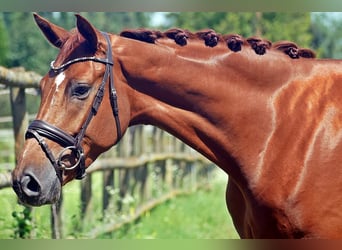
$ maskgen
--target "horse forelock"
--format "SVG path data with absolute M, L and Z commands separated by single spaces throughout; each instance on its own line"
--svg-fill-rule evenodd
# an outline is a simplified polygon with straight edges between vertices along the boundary
M 86 40 L 77 30 L 78 29 L 74 29 L 70 32 L 71 34 L 69 37 L 64 43 L 61 48 L 59 53 L 55 61 L 55 66 L 59 66 L 67 61 L 80 57 L 89 56 L 93 56 L 95 52 L 90 50 Z
M 215 32 L 214 30 L 210 29 L 203 30 L 193 33 L 187 30 L 177 28 L 173 28 L 163 32 L 157 30 L 153 30 L 140 28 L 141 29 L 131 29 L 123 30 L 120 34 L 120 36 L 149 43 L 155 43 L 158 39 L 165 38 L 171 39 L 177 44 L 181 46 L 187 46 L 188 41 L 195 40 L 203 41 L 204 45 L 210 47 L 215 47 L 221 42 L 225 43 L 228 49 L 234 52 L 238 52 L 242 50 L 243 46 L 248 46 L 255 51 L 256 54 L 263 55 L 269 50 L 274 50 L 281 51 L 292 59 L 303 58 L 316 58 L 315 52 L 310 49 L 304 48 L 299 48 L 294 42 L 282 41 L 272 44 L 272 42 L 268 40 L 256 37 L 244 38 L 240 35 L 236 34 L 231 34 L 223 35 Z

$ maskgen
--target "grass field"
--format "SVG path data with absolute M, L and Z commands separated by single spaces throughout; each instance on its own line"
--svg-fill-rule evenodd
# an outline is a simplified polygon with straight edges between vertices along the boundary
M 134 238 L 143 239 L 147 238 L 160 239 L 230 239 L 239 238 L 232 224 L 231 219 L 227 211 L 225 201 L 225 191 L 226 179 L 218 179 L 212 186 L 211 190 L 200 190 L 194 194 L 178 197 L 167 202 L 155 208 L 152 212 L 145 215 L 136 223 L 132 224 L 104 237 L 130 239 Z
M 142 216 L 139 220 L 109 234 L 102 235 L 98 238 L 131 239 L 144 239 L 148 238 L 161 239 L 217 239 L 236 238 L 238 237 L 235 231 L 226 208 L 224 196 L 226 181 L 224 176 L 215 179 L 210 190 L 200 190 L 190 195 L 183 195 L 168 201 Z M 81 225 L 79 218 L 79 182 L 72 182 L 64 188 L 64 208 L 63 213 L 65 238 L 84 238 L 89 231 L 94 227 L 98 227 L 102 224 L 100 211 L 101 203 L 101 197 L 94 197 L 91 217 Z M 21 212 L 24 208 L 18 204 L 15 195 L 11 189 L 0 190 L 0 202 L 1 206 L 0 213 L 0 239 L 4 239 L 13 238 L 16 221 L 12 216 L 13 211 Z M 47 205 L 39 208 L 34 208 L 32 214 L 34 222 L 33 238 L 51 238 L 50 223 L 50 209 Z M 99 186 L 95 185 L 94 189 L 102 190 L 99 182 Z M 78 231 L 82 227 L 83 231 Z
M 100 236 L 100 238 L 131 239 L 151 238 L 162 239 L 213 239 L 238 238 L 226 208 L 225 197 L 226 176 L 218 170 L 218 176 L 212 184 L 210 190 L 200 190 L 190 195 L 183 195 L 168 201 L 142 216 L 139 220 L 124 227 L 112 233 Z M 82 222 L 80 218 L 80 183 L 75 181 L 64 187 L 63 222 L 63 230 L 65 238 L 87 238 L 87 233 L 96 227 L 100 227 L 103 222 L 102 214 L 101 210 L 102 202 L 101 192 L 102 188 L 102 177 L 101 173 L 94 173 L 93 186 L 94 194 L 92 200 L 91 213 L 88 214 L 86 219 Z M 15 212 L 22 214 L 24 207 L 17 204 L 17 200 L 16 196 L 11 188 L 8 188 L 0 190 L 0 239 L 5 239 L 14 238 L 18 220 L 13 217 L 11 213 Z M 51 238 L 50 219 L 50 206 L 37 207 L 32 210 L 32 222 L 27 221 L 28 225 L 33 227 L 31 235 L 32 238 L 41 238 L 46 239 Z M 6 130 L 0 130 L 0 150 L 7 158 L 3 158 L 3 162 L 14 162 L 13 147 L 14 147 L 12 131 Z M 14 167 L 5 165 L 0 161 L 3 172 Z M 116 219 L 115 214 L 109 214 L 110 220 L 115 221 Z M 10 157 L 8 153 L 11 152 Z

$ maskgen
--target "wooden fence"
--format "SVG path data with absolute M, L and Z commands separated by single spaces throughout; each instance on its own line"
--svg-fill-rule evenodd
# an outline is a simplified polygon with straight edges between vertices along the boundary
M 200 186 L 207 185 L 214 165 L 174 137 L 161 130 L 151 126 L 135 126 L 128 130 L 120 143 L 104 154 L 87 169 L 88 176 L 80 182 L 80 219 L 87 218 L 92 212 L 92 201 L 94 194 L 91 189 L 94 182 L 99 182 L 98 177 L 94 177 L 94 173 L 101 172 L 102 192 L 102 213 L 103 223 L 88 232 L 83 233 L 84 237 L 95 238 L 100 235 L 115 230 L 124 224 L 135 220 L 142 214 L 159 204 L 179 194 L 195 191 Z M 0 83 L 9 87 L 12 108 L 15 143 L 15 154 L 18 155 L 23 145 L 24 133 L 28 124 L 28 116 L 26 111 L 25 88 L 37 88 L 41 77 L 34 73 L 21 70 L 14 71 L 0 67 Z M 52 238 L 62 238 L 69 233 L 63 231 L 63 193 L 62 198 L 58 204 L 51 206 L 51 226 Z M 11 187 L 11 178 L 9 173 L 0 173 L 0 189 Z M 114 221 L 104 219 L 112 216 L 116 217 Z M 131 200 L 130 205 L 127 207 L 127 200 Z

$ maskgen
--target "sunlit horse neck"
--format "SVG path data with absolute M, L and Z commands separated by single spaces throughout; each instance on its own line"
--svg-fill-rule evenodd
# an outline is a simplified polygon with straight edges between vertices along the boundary
M 177 136 L 216 163 L 233 177 L 241 174 L 241 169 L 235 166 L 237 158 L 248 161 L 242 166 L 251 169 L 243 173 L 254 177 L 255 161 L 263 147 L 271 125 L 270 99 L 278 89 L 304 68 L 304 70 L 310 70 L 310 59 L 306 66 L 302 59 L 298 61 L 290 58 L 311 57 L 315 56 L 311 51 L 297 48 L 295 44 L 286 42 L 274 44 L 273 48 L 270 42 L 260 39 L 253 38 L 245 40 L 240 36 L 236 35 L 220 36 L 210 30 L 194 34 L 177 29 L 173 29 L 164 33 L 142 30 L 122 31 L 121 36 L 132 38 L 137 40 L 125 39 L 116 36 L 114 43 L 114 53 L 120 64 L 128 84 L 132 89 L 134 105 L 131 120 L 131 124 L 147 123 L 159 126 Z M 245 141 L 253 138 L 254 143 L 250 144 Z M 249 159 L 243 159 L 243 154 L 249 155 Z M 240 153 L 243 148 L 244 154 Z
M 238 35 L 219 35 L 210 30 L 193 33 L 178 29 L 172 29 L 165 32 L 144 30 L 127 30 L 118 35 L 107 35 L 98 31 L 86 20 L 77 14 L 77 28 L 70 33 L 35 14 L 36 22 L 49 41 L 60 50 L 51 70 L 41 81 L 42 101 L 35 126 L 29 127 L 38 130 L 38 136 L 28 137 L 21 159 L 13 172 L 13 187 L 22 201 L 32 205 L 40 205 L 56 201 L 60 194 L 61 182 L 66 183 L 75 177 L 76 171 L 64 171 L 59 179 L 51 163 L 56 154 L 61 161 L 75 162 L 80 158 L 78 152 L 84 153 L 84 163 L 86 168 L 102 153 L 117 142 L 128 126 L 136 124 L 150 124 L 158 126 L 184 141 L 223 169 L 230 177 L 226 195 L 228 208 L 240 237 L 320 237 L 333 238 L 342 237 L 342 198 L 340 194 L 342 179 L 341 169 L 342 155 L 341 139 L 342 117 L 342 67 L 339 61 L 311 59 L 315 54 L 290 42 L 272 43 L 266 40 L 255 38 L 245 39 Z M 59 139 L 55 140 L 56 134 L 58 138 L 81 137 L 80 150 L 70 150 L 68 157 L 58 152 L 65 150 Z M 105 86 L 104 95 L 96 109 L 92 106 L 102 86 Z M 112 101 L 113 84 L 118 111 Z M 113 77 L 107 79 L 108 67 L 113 71 Z M 44 149 L 50 149 L 52 157 L 48 157 Z

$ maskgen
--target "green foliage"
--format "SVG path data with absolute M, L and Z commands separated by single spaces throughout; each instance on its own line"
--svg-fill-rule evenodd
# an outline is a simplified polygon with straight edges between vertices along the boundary
M 179 27 L 193 31 L 209 28 L 213 29 L 219 33 L 225 34 L 230 33 L 238 33 L 244 36 L 249 36 L 254 33 L 253 26 L 249 24 L 253 18 L 254 13 L 237 13 L 215 12 L 182 12 L 180 13 L 168 13 L 167 16 L 169 22 L 166 28 L 175 26 Z
M 288 12 L 280 13 L 276 13 L 263 13 L 260 21 L 261 31 L 262 35 L 266 38 L 272 41 L 276 41 L 283 40 L 292 41 L 296 43 L 301 47 L 311 47 L 311 43 L 313 38 L 312 34 L 310 32 L 311 26 L 311 22 L 310 13 L 286 13 Z
M 28 114 L 34 114 L 37 112 L 40 102 L 40 97 L 37 93 L 37 95 L 26 94 L 26 107 Z M 10 99 L 9 95 L 5 94 L 7 95 L 0 95 L 0 117 L 7 116 L 11 116 L 11 108 Z M 12 128 L 12 124 L 11 122 L 8 122 L 4 123 L 0 123 L 0 127 L 1 129 L 6 128 Z
M 312 15 L 312 27 L 311 31 L 314 37 L 313 42 L 313 48 L 317 51 L 319 56 L 325 58 L 342 58 L 342 16 L 337 13 L 316 13 Z
M 239 238 L 236 232 L 228 213 L 225 202 L 225 198 L 226 177 L 222 175 L 223 178 L 214 182 L 210 190 L 201 189 L 189 196 L 181 196 L 171 200 L 157 207 L 152 211 L 147 213 L 143 216 L 135 223 L 131 223 L 110 234 L 102 235 L 101 238 L 132 239 L 222 239 Z
M 0 63 L 8 67 L 16 67 L 21 66 L 28 70 L 32 70 L 44 75 L 48 70 L 49 62 L 54 59 L 59 51 L 47 42 L 36 25 L 33 19 L 32 13 L 24 12 L 7 12 L 2 15 L 4 20 L 2 23 L 0 17 L 0 41 L 4 40 L 4 45 L 0 44 L 0 54 L 2 47 L 6 48 L 6 41 L 9 45 L 9 49 L 6 54 L 6 60 L 0 60 Z M 113 13 L 97 12 L 95 13 L 81 13 L 91 21 L 98 29 L 110 32 L 118 32 L 124 27 L 132 27 L 147 26 L 149 21 L 149 15 L 145 13 Z M 54 12 L 41 12 L 39 14 L 57 24 L 68 30 L 75 27 L 75 18 L 73 13 L 67 12 L 58 13 Z M 2 31 L 2 26 L 7 27 L 7 32 Z M 4 39 L 1 39 L 3 35 Z
M 14 227 L 14 238 L 18 238 L 25 239 L 30 238 L 31 232 L 33 228 L 33 223 L 31 213 L 31 208 L 25 207 L 22 212 L 20 212 L 16 211 L 12 212 L 12 215 L 15 220 Z
M 342 23 L 341 18 L 336 18 L 336 14 L 328 13 L 250 12 L 181 12 L 166 14 L 167 23 L 162 28 L 179 27 L 195 31 L 210 27 L 220 33 L 238 33 L 245 37 L 256 36 L 261 36 L 274 42 L 280 40 L 288 40 L 296 42 L 302 47 L 312 47 L 317 50 L 319 55 L 323 57 L 342 57 L 342 38 Z M 0 64 L 9 67 L 23 66 L 27 69 L 43 74 L 47 72 L 49 63 L 59 51 L 51 46 L 44 38 L 33 20 L 32 13 L 24 12 L 5 12 L 0 14 Z M 140 12 L 117 12 L 113 13 L 103 12 L 86 12 L 81 14 L 87 18 L 99 29 L 113 33 L 118 33 L 125 28 L 150 27 L 152 13 Z M 42 16 L 67 29 L 72 29 L 75 25 L 74 13 L 68 12 L 39 12 Z
M 150 17 L 150 13 L 136 12 L 112 12 L 108 13 L 98 12 L 88 12 L 86 13 L 80 13 L 85 17 L 96 27 L 101 30 L 106 31 L 112 33 L 119 33 L 123 29 L 128 28 L 132 28 L 145 27 L 149 26 Z
M 28 12 L 6 12 L 0 14 L 0 65 L 10 68 L 13 67 L 23 67 L 27 70 L 31 70 L 43 75 L 48 71 L 50 62 L 56 57 L 58 50 L 48 43 L 35 23 L 32 14 Z M 150 19 L 150 13 L 137 13 L 133 12 L 125 13 L 111 13 L 98 12 L 94 13 L 80 13 L 90 20 L 98 29 L 114 33 L 118 32 L 124 28 L 131 28 L 135 27 L 148 26 Z M 39 14 L 56 24 L 61 26 L 66 29 L 69 30 L 75 27 L 75 20 L 74 13 L 68 12 L 40 12 Z M 0 116 L 7 116 L 11 115 L 10 101 L 8 95 L 3 95 L 0 99 Z M 40 100 L 40 96 L 35 96 L 27 95 L 27 107 L 29 115 L 37 112 Z M 7 128 L 12 125 L 7 123 L 5 124 L 0 124 L 0 128 Z
M 14 144 L 11 139 L 12 139 L 12 134 L 10 133 L 9 132 L 8 136 L 4 135 L 1 135 L 0 140 L 0 163 L 6 164 L 15 162 L 14 148 Z M 6 138 L 9 137 L 10 137 L 10 139 Z M 1 123 L 0 125 L 2 125 Z
M 5 65 L 6 63 L 8 50 L 9 48 L 9 41 L 7 32 L 5 28 L 5 22 L 4 24 L 3 14 L 0 13 L 0 65 Z
M 212 189 L 206 190 L 201 189 L 190 195 L 182 196 L 173 199 L 159 206 L 152 211 L 145 214 L 136 222 L 116 231 L 111 234 L 101 235 L 101 238 L 132 239 L 143 238 L 190 238 L 194 239 L 207 238 L 236 238 L 237 235 L 228 214 L 225 203 L 225 199 L 226 175 L 220 173 L 218 177 L 212 180 Z M 93 191 L 91 206 L 86 217 L 82 219 L 80 213 L 80 182 L 71 182 L 63 188 L 63 234 L 65 238 L 84 238 L 94 229 L 103 226 L 112 221 L 118 222 L 121 215 L 116 211 L 113 213 L 108 213 L 104 219 L 102 209 L 102 196 L 100 191 L 102 188 L 102 173 L 94 173 L 92 185 Z M 34 207 L 31 212 L 17 204 L 17 200 L 12 190 L 8 189 L 3 189 L 0 198 L 1 207 L 0 214 L 0 239 L 17 238 L 33 238 L 46 239 L 51 238 L 50 215 L 50 206 Z M 118 197 L 118 192 L 114 192 L 115 199 L 113 205 Z M 129 207 L 133 205 L 130 201 L 126 201 Z
M 48 63 L 41 63 L 51 61 L 54 55 L 54 51 L 49 47 L 47 42 L 42 37 L 39 30 L 38 30 L 33 21 L 32 14 L 25 12 L 12 12 L 10 13 L 4 13 L 4 19 L 9 39 L 9 50 L 7 54 L 7 62 L 5 66 L 10 67 L 17 67 L 22 66 L 29 70 L 34 70 L 39 73 L 46 72 L 48 68 Z
M 194 31 L 209 28 L 213 29 L 219 33 L 226 34 L 232 33 L 241 35 L 245 37 L 260 36 L 271 41 L 288 40 L 296 42 L 302 47 L 307 47 L 311 46 L 312 36 L 310 32 L 311 24 L 310 13 L 283 13 L 267 12 L 263 13 L 259 12 L 255 13 L 251 12 L 234 13 L 218 12 L 186 12 L 184 13 L 171 13 L 167 14 L 169 21 L 168 27 L 176 26 Z

